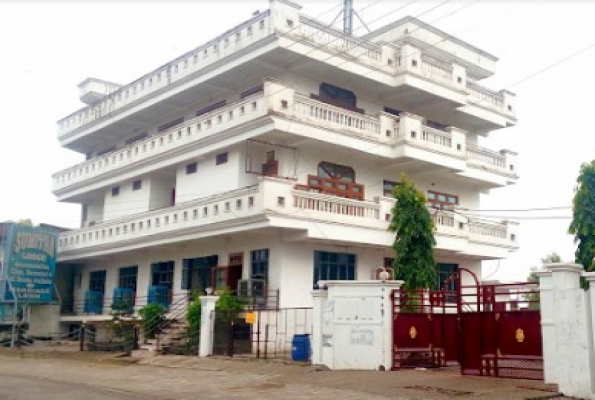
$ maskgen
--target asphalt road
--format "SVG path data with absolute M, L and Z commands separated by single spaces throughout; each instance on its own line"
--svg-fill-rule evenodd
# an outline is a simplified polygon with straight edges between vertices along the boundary
M 58 382 L 26 376 L 26 377 L 0 373 L 0 400 L 108 400 L 137 400 L 147 398 L 141 395 L 124 393 L 113 390 L 90 386 L 82 385 L 78 383 Z
M 278 400 L 309 400 L 313 399 L 340 400 L 449 400 L 455 398 L 465 398 L 469 400 L 523 400 L 552 395 L 551 387 L 539 382 L 461 376 L 458 369 L 386 372 L 362 371 L 325 371 L 313 366 L 256 361 L 247 362 L 216 359 L 200 359 L 196 357 L 162 356 L 147 359 L 135 364 L 122 359 L 97 359 L 101 354 L 85 352 L 56 353 L 34 352 L 17 353 L 0 351 L 0 400 L 250 400 L 255 399 Z

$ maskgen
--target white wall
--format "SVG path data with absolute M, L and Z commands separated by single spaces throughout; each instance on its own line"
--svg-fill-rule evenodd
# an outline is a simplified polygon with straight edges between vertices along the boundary
M 176 185 L 175 176 L 163 173 L 165 174 L 152 174 L 147 181 L 149 188 L 149 193 L 148 210 L 153 210 L 169 206 L 171 205 L 172 190 Z
M 245 175 L 244 158 L 240 151 L 240 145 L 233 148 L 224 149 L 216 153 L 211 154 L 199 160 L 190 160 L 186 163 L 179 166 L 177 170 L 176 187 L 176 202 L 181 203 L 203 197 L 236 189 L 240 187 L 240 176 Z M 228 160 L 226 164 L 216 165 L 216 155 L 228 152 Z M 186 165 L 193 162 L 197 162 L 197 172 L 192 174 L 186 174 Z

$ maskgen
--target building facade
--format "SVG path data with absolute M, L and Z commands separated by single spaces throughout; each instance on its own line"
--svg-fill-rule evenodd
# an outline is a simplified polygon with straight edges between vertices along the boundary
M 191 290 L 228 287 L 261 303 L 283 307 L 310 306 L 312 285 L 319 280 L 366 280 L 374 278 L 375 271 L 391 261 L 393 236 L 387 229 L 393 203 L 392 190 L 403 172 L 426 193 L 436 228 L 438 276 L 446 276 L 462 264 L 480 273 L 482 260 L 501 259 L 518 246 L 514 223 L 472 219 L 463 210 L 479 208 L 480 194 L 516 182 L 515 152 L 482 148 L 478 142 L 492 132 L 515 124 L 514 94 L 504 91 L 496 92 L 483 86 L 481 80 L 493 75 L 497 58 L 414 18 L 403 18 L 363 37 L 349 36 L 303 14 L 299 6 L 287 0 L 271 0 L 269 9 L 125 86 L 91 78 L 80 84 L 81 99 L 90 104 L 58 122 L 58 138 L 62 146 L 86 154 L 86 161 L 53 174 L 53 190 L 59 201 L 82 204 L 81 228 L 61 234 L 59 245 L 60 268 L 71 277 L 62 294 L 66 322 L 106 318 L 115 299 L 132 294 L 137 308 L 151 301 L 173 302 Z

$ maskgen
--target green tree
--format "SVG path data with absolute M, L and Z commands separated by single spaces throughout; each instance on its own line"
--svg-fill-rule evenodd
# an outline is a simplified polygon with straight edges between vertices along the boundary
M 575 254 L 576 262 L 583 265 L 586 270 L 590 271 L 594 269 L 595 247 L 595 159 L 589 163 L 584 163 L 581 167 L 580 173 L 577 179 L 577 187 L 573 202 L 573 218 L 569 228 L 569 233 L 574 234 L 574 240 L 578 245 Z
M 525 294 L 524 297 L 529 303 L 529 309 L 540 309 L 540 296 L 537 288 L 531 290 L 531 293 Z M 561 257 L 555 252 L 554 252 L 547 255 L 541 259 L 541 265 L 562 262 Z M 539 267 L 532 267 L 529 275 L 527 278 L 527 282 L 539 282 L 539 278 L 536 274 L 537 270 L 541 269 L 541 266 Z
M 429 211 L 426 205 L 426 198 L 405 175 L 401 175 L 401 184 L 395 186 L 393 194 L 396 201 L 392 209 L 392 215 L 389 230 L 395 234 L 395 239 L 392 247 L 395 254 L 393 265 L 396 279 L 405 280 L 405 287 L 409 289 L 427 289 L 433 287 L 436 281 L 435 263 L 433 252 L 433 248 L 436 244 L 434 236 L 434 225 Z

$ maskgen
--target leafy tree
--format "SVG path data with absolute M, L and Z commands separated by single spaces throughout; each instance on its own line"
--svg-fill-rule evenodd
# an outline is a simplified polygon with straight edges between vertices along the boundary
M 583 265 L 584 269 L 589 271 L 593 270 L 595 266 L 594 260 L 595 256 L 595 159 L 589 163 L 584 163 L 581 167 L 580 173 L 577 179 L 577 189 L 573 201 L 573 219 L 570 225 L 568 232 L 575 235 L 575 241 L 578 245 L 575 255 L 576 262 Z
M 433 248 L 436 244 L 433 231 L 434 225 L 429 211 L 426 205 L 426 198 L 405 175 L 401 175 L 401 184 L 395 186 L 393 194 L 396 202 L 392 210 L 392 215 L 389 230 L 395 233 L 395 239 L 392 247 L 395 253 L 393 265 L 396 279 L 401 279 L 405 281 L 405 287 L 409 289 L 427 289 L 435 286 L 436 276 Z
M 540 309 L 540 296 L 538 292 L 535 291 L 529 294 L 525 294 L 524 297 L 529 303 L 529 309 Z M 558 263 L 562 262 L 561 257 L 555 252 L 554 252 L 547 255 L 541 259 L 541 264 L 544 265 L 545 264 Z M 537 270 L 542 267 L 533 267 L 527 279 L 528 282 L 539 282 L 539 279 L 536 274 Z

